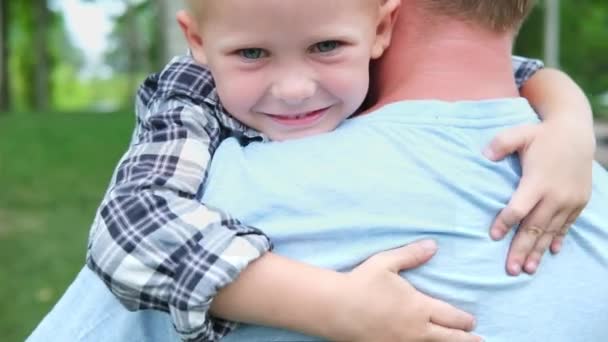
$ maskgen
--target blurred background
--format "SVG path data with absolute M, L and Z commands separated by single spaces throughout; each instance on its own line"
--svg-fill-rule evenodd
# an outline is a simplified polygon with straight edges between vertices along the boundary
M 22 341 L 58 298 L 83 264 L 89 227 L 115 165 L 127 146 L 134 123 L 133 102 L 135 89 L 145 76 L 161 69 L 171 56 L 184 53 L 186 49 L 173 16 L 181 6 L 181 0 L 0 0 L 0 341 Z M 583 87 L 594 106 L 599 147 L 598 158 L 608 165 L 608 154 L 605 148 L 608 140 L 608 114 L 608 0 L 546 0 L 541 2 L 521 32 L 516 49 L 517 54 L 544 59 L 548 65 L 564 69 Z

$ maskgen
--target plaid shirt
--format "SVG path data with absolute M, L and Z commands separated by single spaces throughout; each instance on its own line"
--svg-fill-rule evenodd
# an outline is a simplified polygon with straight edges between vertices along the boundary
M 136 110 L 136 127 L 129 148 L 120 161 L 107 192 L 96 215 L 90 236 L 87 259 L 88 266 L 98 274 L 122 303 L 131 310 L 152 309 L 168 312 L 180 336 L 187 341 L 217 341 L 235 327 L 234 323 L 211 317 L 208 312 L 212 299 L 219 289 L 234 281 L 242 269 L 272 247 L 269 239 L 259 230 L 244 225 L 220 210 L 209 207 L 199 201 L 200 195 L 204 189 L 210 160 L 221 141 L 230 136 L 238 137 L 244 145 L 253 140 L 267 141 L 262 134 L 246 127 L 228 115 L 220 104 L 210 72 L 189 57 L 175 57 L 161 73 L 150 76 L 138 90 Z M 514 57 L 513 62 L 517 82 L 520 86 L 543 65 L 538 61 Z

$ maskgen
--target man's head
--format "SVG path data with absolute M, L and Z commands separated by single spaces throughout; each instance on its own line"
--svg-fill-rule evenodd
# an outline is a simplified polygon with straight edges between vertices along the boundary
M 472 100 L 489 98 L 518 96 L 518 91 L 513 78 L 511 59 L 513 41 L 520 26 L 534 5 L 534 0 L 402 0 L 398 18 L 395 23 L 391 46 L 372 70 L 373 89 L 369 103 L 375 108 L 391 102 L 408 99 Z
M 196 60 L 208 65 L 214 77 L 221 101 L 228 112 L 245 124 L 265 133 L 274 140 L 294 138 L 330 131 L 355 112 L 366 97 L 369 81 L 369 60 L 380 57 L 389 44 L 392 31 L 392 22 L 400 0 L 188 0 L 189 11 L 178 14 L 178 20 Z
M 508 32 L 515 32 L 519 27 L 534 6 L 535 0 L 403 0 L 406 1 L 416 1 L 423 10 L 436 17 L 457 18 L 482 27 L 497 33 Z

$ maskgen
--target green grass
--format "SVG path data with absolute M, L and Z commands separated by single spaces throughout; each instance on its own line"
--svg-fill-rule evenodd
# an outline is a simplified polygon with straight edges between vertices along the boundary
M 96 209 L 109 181 L 114 167 L 127 145 L 133 126 L 133 114 L 54 114 L 0 115 L 0 261 L 0 329 L 3 342 L 22 341 L 50 309 L 84 263 L 87 235 Z

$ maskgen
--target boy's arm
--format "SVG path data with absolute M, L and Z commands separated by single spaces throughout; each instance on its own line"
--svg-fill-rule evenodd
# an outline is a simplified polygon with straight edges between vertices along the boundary
M 254 261 L 242 272 L 237 280 L 220 291 L 212 305 L 212 312 L 218 316 L 253 324 L 280 327 L 331 340 L 360 342 L 367 341 L 463 341 L 478 342 L 479 338 L 467 332 L 474 328 L 474 317 L 447 304 L 427 296 L 415 290 L 398 272 L 425 264 L 436 252 L 436 244 L 428 240 L 413 243 L 407 246 L 376 254 L 350 272 L 342 273 L 310 266 L 269 253 Z
M 587 203 L 591 192 L 591 171 L 595 147 L 592 114 L 588 100 L 580 88 L 565 74 L 556 70 L 544 69 L 531 76 L 521 89 L 521 94 L 528 99 L 543 121 L 540 125 L 518 127 L 501 133 L 491 143 L 487 155 L 494 160 L 499 160 L 510 153 L 518 152 L 522 165 L 522 178 L 519 186 L 508 205 L 497 217 L 491 229 L 491 236 L 496 239 L 502 239 L 513 226 L 521 223 L 510 249 L 507 262 L 507 271 L 513 275 L 518 275 L 522 270 L 531 274 L 535 272 L 545 251 L 550 248 L 553 253 L 557 253 L 570 226 L 576 219 Z
M 121 159 L 94 221 L 89 242 L 87 263 L 105 282 L 122 303 L 131 310 L 154 309 L 169 312 L 176 328 L 183 338 L 203 340 L 216 340 L 231 329 L 233 323 L 220 321 L 212 322 L 207 315 L 211 300 L 218 290 L 234 280 L 246 265 L 270 249 L 269 239 L 259 230 L 245 226 L 221 212 L 204 206 L 196 197 L 207 175 L 207 167 L 221 136 L 221 128 L 208 97 L 213 87 L 210 74 L 186 58 L 172 63 L 160 75 L 148 78 L 138 92 L 136 129 L 127 152 Z

